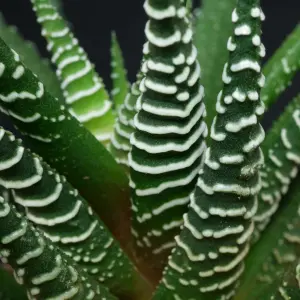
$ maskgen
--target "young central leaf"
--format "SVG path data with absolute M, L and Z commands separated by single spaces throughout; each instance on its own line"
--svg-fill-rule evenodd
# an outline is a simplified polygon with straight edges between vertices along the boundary
M 144 48 L 145 61 L 142 70 L 146 73 L 140 85 L 141 95 L 137 102 L 138 112 L 134 119 L 136 130 L 131 137 L 132 150 L 129 155 L 133 208 L 133 231 L 139 255 L 149 259 L 154 258 L 157 267 L 163 263 L 174 244 L 174 238 L 182 224 L 182 215 L 187 209 L 190 194 L 195 186 L 205 145 L 203 138 L 207 133 L 207 129 L 203 119 L 205 107 L 202 101 L 204 91 L 199 82 L 200 72 L 200 67 L 197 61 L 197 51 L 192 42 L 192 30 L 189 23 L 189 18 L 184 1 L 176 0 L 167 1 L 147 0 L 144 6 L 149 18 L 145 31 L 148 42 Z
M 260 39 L 262 14 L 259 4 L 259 0 L 239 0 L 231 18 L 234 24 L 234 34 L 228 43 L 230 52 L 229 61 L 225 66 L 223 75 L 224 87 L 219 95 L 216 107 L 217 113 L 211 128 L 212 146 L 207 149 L 204 167 L 200 174 L 196 189 L 191 198 L 190 208 L 188 213 L 184 215 L 184 228 L 180 235 L 175 237 L 176 247 L 169 260 L 167 269 L 154 299 L 206 299 L 230 299 L 234 293 L 237 282 L 244 269 L 243 260 L 247 254 L 249 247 L 249 239 L 253 231 L 253 218 L 257 205 L 257 195 L 261 186 L 258 168 L 263 164 L 263 156 L 259 146 L 264 138 L 264 132 L 258 121 L 257 114 L 261 113 L 261 104 L 259 93 L 264 81 L 261 72 L 261 57 L 264 53 L 264 49 Z

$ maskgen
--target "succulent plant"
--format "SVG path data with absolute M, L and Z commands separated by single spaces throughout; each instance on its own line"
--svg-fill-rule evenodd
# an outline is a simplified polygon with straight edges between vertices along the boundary
M 30 0 L 53 63 L 40 56 L 33 43 L 27 41 L 1 17 L 0 22 L 0 109 L 14 124 L 18 136 L 0 127 L 0 299 L 55 299 L 208 300 L 300 299 L 300 191 L 297 185 L 297 175 L 300 162 L 300 96 L 294 98 L 267 132 L 261 125 L 264 114 L 287 87 L 299 69 L 300 31 L 298 25 L 264 66 L 261 62 L 266 53 L 262 40 L 261 24 L 266 19 L 259 0 L 204 0 L 201 7 L 193 8 L 191 0 L 145 0 L 144 7 L 147 17 L 143 55 L 135 82 L 129 83 L 120 46 L 116 34 L 112 32 L 111 59 L 113 89 L 109 92 L 65 19 L 60 1 Z

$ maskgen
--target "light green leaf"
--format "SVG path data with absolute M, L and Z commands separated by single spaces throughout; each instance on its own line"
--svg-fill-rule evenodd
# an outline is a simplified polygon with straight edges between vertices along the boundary
M 114 106 L 117 111 L 124 102 L 125 98 L 128 93 L 130 85 L 127 79 L 127 72 L 125 68 L 124 61 L 119 43 L 118 42 L 115 32 L 112 33 L 111 50 L 111 62 L 112 70 L 111 77 L 113 85 L 113 88 L 111 92 L 113 102 Z
M 0 196 L 0 245 L 2 260 L 10 264 L 15 272 L 15 279 L 26 288 L 28 294 L 31 298 L 39 294 L 39 299 L 69 299 L 87 299 L 93 295 L 102 300 L 107 299 L 112 300 L 116 298 L 109 293 L 107 289 L 94 281 L 62 252 L 56 247 L 39 231 L 17 212 L 15 208 L 5 197 Z

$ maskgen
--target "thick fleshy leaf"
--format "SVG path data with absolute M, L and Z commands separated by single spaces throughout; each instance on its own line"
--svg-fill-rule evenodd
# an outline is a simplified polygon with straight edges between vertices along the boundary
M 264 67 L 263 72 L 266 77 L 266 82 L 261 94 L 262 99 L 264 102 L 266 107 L 268 108 L 277 100 L 279 96 L 290 84 L 292 79 L 300 67 L 299 59 L 300 55 L 300 25 L 298 25 L 288 37 L 278 50 L 274 54 Z
M 114 131 L 111 139 L 110 150 L 117 162 L 123 166 L 128 173 L 129 170 L 128 165 L 128 155 L 131 149 L 130 139 L 131 135 L 135 130 L 134 119 L 136 112 L 136 104 L 137 100 L 140 95 L 139 86 L 143 76 L 141 71 L 137 76 L 137 80 L 131 87 L 130 91 L 126 97 L 124 103 L 120 107 L 117 113 L 118 118 L 117 119 L 114 127 Z
M 261 61 L 261 51 L 262 45 L 260 41 L 262 13 L 259 0 L 239 0 L 233 13 L 234 33 L 230 38 L 230 50 L 229 61 L 225 64 L 223 73 L 224 87 L 218 96 L 217 113 L 211 128 L 211 146 L 206 150 L 204 166 L 200 173 L 196 189 L 191 198 L 189 211 L 184 216 L 183 229 L 179 236 L 175 236 L 176 246 L 170 257 L 162 280 L 153 299 L 157 300 L 182 299 L 229 299 L 234 295 L 237 283 L 244 270 L 244 265 L 243 261 L 249 251 L 249 241 L 254 228 L 253 218 L 257 205 L 257 195 L 261 186 L 258 168 L 264 163 L 260 145 L 264 138 L 264 132 L 257 119 L 257 109 L 262 105 L 259 95 L 262 84 Z
M 205 107 L 202 101 L 203 89 L 199 82 L 200 68 L 197 59 L 197 51 L 192 41 L 192 35 L 191 22 L 184 1 L 174 0 L 163 2 L 155 0 L 146 0 L 144 7 L 149 19 L 146 25 L 145 33 L 148 41 L 144 48 L 145 60 L 142 69 L 145 75 L 140 84 L 141 95 L 137 101 L 138 112 L 134 119 L 135 131 L 131 137 L 132 149 L 128 156 L 129 160 L 131 182 L 133 219 L 133 227 L 137 256 L 146 262 L 156 273 L 163 267 L 174 244 L 174 237 L 179 231 L 182 224 L 182 214 L 186 212 L 190 194 L 195 186 L 203 152 L 205 148 L 204 136 L 208 133 L 203 118 Z
M 6 112 L 24 136 L 31 149 L 42 157 L 61 174 L 66 176 L 71 184 L 76 187 L 110 229 L 117 235 L 126 240 L 127 236 L 129 203 L 128 190 L 128 180 L 126 174 L 104 147 L 93 136 L 87 129 L 68 113 L 66 107 L 48 93 L 41 82 L 33 75 L 31 71 L 22 64 L 17 53 L 13 51 L 0 39 L 0 103 L 2 110 Z
M 124 102 L 129 90 L 129 83 L 127 79 L 127 72 L 125 68 L 124 61 L 122 53 L 121 48 L 118 42 L 117 37 L 115 32 L 112 33 L 111 50 L 111 62 L 112 70 L 111 77 L 113 85 L 113 88 L 111 92 L 111 96 L 114 106 L 117 111 Z
M 17 212 L 14 206 L 1 196 L 0 199 L 0 248 L 2 261 L 9 264 L 13 267 L 15 278 L 19 284 L 24 285 L 30 298 L 34 298 L 38 300 L 47 299 L 103 299 L 117 299 L 109 293 L 106 288 L 97 283 L 85 274 L 75 263 L 56 247 L 39 231 Z
M 287 269 L 294 265 L 299 258 L 300 248 L 300 192 L 298 183 L 294 182 L 289 193 L 284 198 L 280 209 L 262 235 L 258 243 L 252 248 L 245 265 L 246 266 L 244 275 L 241 280 L 241 285 L 238 290 L 234 300 L 246 300 L 269 299 L 280 286 L 282 282 L 282 278 Z
M 6 188 L 12 190 L 12 200 L 25 209 L 27 218 L 40 229 L 52 242 L 56 244 L 92 277 L 109 287 L 111 291 L 119 296 L 131 297 L 134 293 L 134 288 L 143 283 L 133 265 L 102 222 L 94 213 L 91 208 L 72 186 L 66 181 L 65 177 L 61 176 L 35 155 L 26 150 L 19 140 L 15 140 L 13 135 L 0 128 L 0 184 Z
M 35 74 L 36 74 L 46 87 L 47 89 L 51 91 L 52 95 L 58 98 L 63 102 L 63 96 L 60 88 L 60 84 L 55 74 L 50 65 L 49 61 L 41 57 L 37 49 L 33 43 L 25 40 L 14 26 L 7 25 L 4 19 L 0 13 L 0 36 L 5 42 L 8 46 L 18 52 L 23 63 Z
M 298 136 L 300 136 L 300 94 L 288 105 L 287 109 L 283 112 L 278 121 L 274 122 L 272 129 L 267 133 L 266 138 L 262 145 L 262 149 L 265 157 L 265 163 L 261 171 L 262 181 L 262 187 L 258 199 L 258 208 L 254 218 L 256 226 L 254 240 L 258 239 L 260 232 L 264 230 L 273 215 L 278 209 L 281 199 L 288 191 L 290 184 L 297 174 L 300 163 L 300 144 Z
M 46 39 L 48 43 L 48 49 L 52 54 L 52 62 L 57 66 L 57 74 L 61 82 L 61 88 L 64 92 L 65 100 L 70 112 L 87 128 L 91 131 L 94 136 L 100 141 L 104 143 L 108 143 L 111 135 L 115 117 L 111 108 L 111 102 L 105 88 L 102 80 L 98 75 L 83 49 L 79 45 L 78 41 L 74 36 L 64 19 L 60 15 L 56 7 L 52 5 L 50 0 L 31 0 L 39 22 L 42 27 L 42 34 Z
M 203 0 L 201 7 L 201 14 L 195 18 L 195 43 L 198 49 L 198 56 L 202 72 L 201 71 L 202 81 L 205 91 L 205 96 L 204 100 L 206 105 L 207 113 L 206 121 L 209 128 L 215 115 L 215 108 L 217 96 L 222 87 L 222 82 L 221 77 L 224 65 L 228 59 L 228 51 L 226 46 L 228 39 L 232 32 L 233 27 L 231 19 L 231 14 L 236 4 L 236 0 L 228 0 L 224 1 L 216 0 Z M 227 46 L 231 47 L 230 42 Z

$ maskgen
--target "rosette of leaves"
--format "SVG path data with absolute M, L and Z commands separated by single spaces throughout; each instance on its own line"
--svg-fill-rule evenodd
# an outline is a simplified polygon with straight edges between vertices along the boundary
M 266 52 L 261 41 L 261 23 L 265 18 L 258 0 L 202 1 L 201 14 L 192 12 L 191 1 L 175 0 L 146 0 L 144 6 L 148 19 L 145 34 L 147 40 L 143 48 L 143 59 L 135 83 L 129 88 L 121 50 L 115 34 L 112 35 L 111 57 L 113 88 L 109 93 L 64 18 L 62 2 L 46 0 L 33 0 L 32 4 L 51 53 L 56 75 L 31 44 L 1 18 L 0 38 L 0 110 L 12 119 L 25 144 L 4 129 L 0 128 L 0 258 L 3 264 L 0 269 L 0 299 L 143 299 L 183 300 L 188 299 L 299 299 L 299 225 L 300 207 L 297 174 L 300 161 L 300 145 L 297 138 L 300 128 L 299 97 L 295 98 L 265 135 L 260 123 L 264 113 L 288 85 L 299 68 L 299 26 L 295 29 L 264 67 L 260 63 Z

